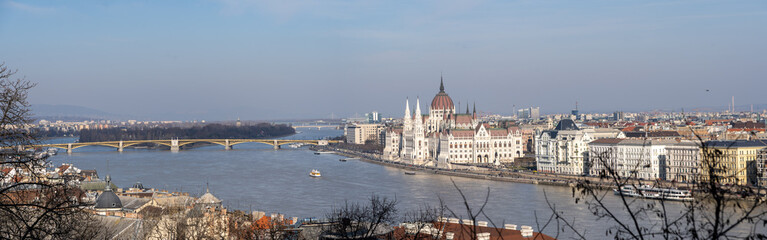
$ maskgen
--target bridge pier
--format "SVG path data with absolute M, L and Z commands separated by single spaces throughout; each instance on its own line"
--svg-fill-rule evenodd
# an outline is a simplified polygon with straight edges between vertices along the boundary
M 280 145 L 279 145 L 277 140 L 274 140 L 273 142 L 274 150 L 276 150 L 280 149 Z
M 226 139 L 225 142 L 225 150 L 231 150 L 232 148 L 231 144 L 230 143 L 229 139 Z
M 121 140 L 118 145 L 118 152 L 123 152 L 124 148 L 123 141 Z
M 173 152 L 178 152 L 180 148 L 178 143 L 178 139 L 171 139 L 171 143 L 170 150 Z
M 72 153 L 72 144 L 70 143 L 68 144 L 67 145 L 67 151 L 68 155 L 70 153 Z

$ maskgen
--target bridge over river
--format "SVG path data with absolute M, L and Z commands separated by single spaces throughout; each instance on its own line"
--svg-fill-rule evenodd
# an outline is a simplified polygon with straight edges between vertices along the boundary
M 227 151 L 237 144 L 248 143 L 260 143 L 274 146 L 274 149 L 279 149 L 280 145 L 298 143 L 312 145 L 326 145 L 330 143 L 338 143 L 338 140 L 301 140 L 279 139 L 170 139 L 168 140 L 141 140 L 119 141 L 87 142 L 69 143 L 50 144 L 34 145 L 38 147 L 56 148 L 65 149 L 69 154 L 74 149 L 87 146 L 99 146 L 114 147 L 119 151 L 123 151 L 124 147 L 128 147 L 141 144 L 151 143 L 170 147 L 170 151 L 178 151 L 181 146 L 197 143 L 208 143 L 222 145 Z

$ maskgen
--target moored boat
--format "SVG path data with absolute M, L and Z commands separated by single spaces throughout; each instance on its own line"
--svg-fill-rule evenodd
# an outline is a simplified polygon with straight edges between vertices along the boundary
M 415 175 L 416 174 L 415 171 L 405 171 L 405 174 L 408 175 Z
M 637 187 L 630 185 L 626 185 L 617 189 L 613 189 L 614 195 L 621 195 L 633 197 L 639 197 L 653 199 L 657 199 L 679 201 L 690 201 L 694 200 L 691 190 L 685 190 L 673 188 L 661 188 L 655 187 L 648 185 L 644 185 Z

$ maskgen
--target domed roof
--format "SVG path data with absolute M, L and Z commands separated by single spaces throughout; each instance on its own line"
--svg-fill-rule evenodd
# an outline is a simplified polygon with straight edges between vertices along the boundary
M 445 93 L 442 79 L 441 78 L 440 85 L 440 91 L 433 99 L 431 105 L 431 109 L 434 110 L 453 109 L 454 105 L 452 99 Z
M 121 201 L 117 195 L 112 191 L 111 186 L 111 179 L 108 174 L 106 177 L 106 186 L 104 191 L 97 197 L 96 204 L 94 208 L 97 210 L 104 210 L 109 211 L 122 209 L 122 205 Z

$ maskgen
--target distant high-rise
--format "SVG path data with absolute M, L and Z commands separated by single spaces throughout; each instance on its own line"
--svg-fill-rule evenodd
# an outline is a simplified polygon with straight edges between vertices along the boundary
M 578 108 L 578 104 L 576 101 L 575 109 L 572 110 L 571 113 L 574 117 L 575 116 L 577 120 L 580 120 L 579 112 Z
M 379 123 L 381 122 L 381 118 L 379 114 L 380 113 L 373 111 L 375 112 L 367 113 L 365 114 L 368 120 L 368 123 Z
M 624 120 L 625 116 L 624 112 L 621 111 L 617 111 L 613 113 L 613 120 L 618 121 Z
M 540 117 L 540 112 L 539 107 L 528 107 L 530 108 L 519 109 L 518 112 L 518 118 L 521 119 L 539 119 Z

